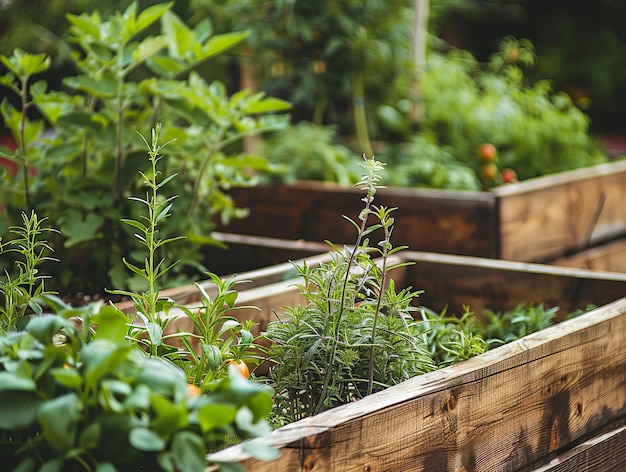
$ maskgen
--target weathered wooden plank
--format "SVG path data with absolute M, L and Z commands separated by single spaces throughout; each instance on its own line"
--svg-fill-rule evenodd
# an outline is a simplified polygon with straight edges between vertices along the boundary
M 587 246 L 607 239 L 626 230 L 626 219 L 622 213 L 626 202 L 626 162 L 618 162 L 534 179 L 521 188 L 523 183 L 504 186 L 494 190 L 499 205 L 500 245 L 500 258 L 516 260 L 540 260 L 577 249 L 583 249 Z
M 626 273 L 626 240 L 622 239 L 610 242 L 551 261 L 551 264 L 563 266 L 615 272 Z
M 499 187 L 487 192 L 466 192 L 428 189 L 396 188 L 379 189 L 376 196 L 375 204 L 397 208 L 394 244 L 407 245 L 414 250 L 470 255 L 525 261 L 545 261 L 626 234 L 626 161 L 618 161 L 591 167 L 538 178 Z M 228 232 L 314 241 L 330 240 L 337 243 L 354 243 L 354 229 L 339 216 L 346 215 L 354 219 L 362 207 L 361 190 L 327 183 L 313 182 L 298 182 L 293 185 L 274 184 L 230 191 L 236 205 L 251 209 L 248 219 L 230 222 Z
M 216 456 L 230 460 L 243 459 L 242 464 L 252 471 L 407 471 L 490 471 L 519 470 L 557 451 L 564 449 L 612 420 L 626 414 L 626 347 L 621 336 L 626 328 L 626 298 L 616 302 L 456 365 L 415 378 L 364 399 L 298 422 L 274 432 L 272 442 L 280 448 L 282 455 L 277 461 L 265 462 L 247 459 L 239 447 L 223 450 Z
M 410 245 L 411 249 L 497 257 L 497 243 L 495 203 L 493 195 L 485 192 L 465 192 L 422 189 L 384 188 L 377 191 L 375 204 L 380 206 L 397 207 L 394 240 L 395 245 Z M 233 189 L 230 193 L 238 206 L 250 208 L 250 216 L 243 220 L 231 222 L 226 228 L 228 232 L 313 241 L 329 240 L 339 244 L 353 244 L 356 237 L 355 228 L 340 216 L 344 215 L 356 219 L 363 206 L 361 189 L 318 182 L 300 182 L 292 186 L 278 184 L 241 189 Z
M 277 264 L 246 271 L 240 274 L 232 273 L 222 276 L 226 278 L 233 276 L 236 280 L 242 282 L 235 287 L 240 294 L 239 301 L 246 299 L 245 294 L 248 290 L 269 285 L 295 276 L 294 264 L 299 264 L 306 259 L 307 263 L 314 265 L 330 259 L 330 254 L 327 252 L 291 260 Z M 161 291 L 160 295 L 171 299 L 182 305 L 192 305 L 198 303 L 202 300 L 201 293 L 194 284 L 190 284 Z M 215 295 L 216 287 L 211 280 L 202 280 L 197 283 L 210 295 Z M 328 249 L 325 244 L 313 243 L 304 243 L 305 247 L 304 253 L 313 252 L 316 247 Z M 131 301 L 124 301 L 115 305 L 126 313 L 134 309 Z M 245 237 L 245 244 L 251 246 L 257 243 L 259 238 L 255 237 Z M 283 240 L 273 239 L 273 244 L 283 242 Z M 295 251 L 293 255 L 301 255 L 300 251 Z
M 244 272 L 260 268 L 272 266 L 294 260 L 312 256 L 329 251 L 328 245 L 322 242 L 305 241 L 301 239 L 297 240 L 290 240 L 251 235 L 242 235 L 230 233 L 215 232 L 211 235 L 227 247 L 225 248 L 210 246 L 205 247 L 203 251 L 203 263 L 211 271 L 219 275 L 223 275 Z
M 626 426 L 622 425 L 597 435 L 561 454 L 543 466 L 533 468 L 531 472 L 614 472 L 626 470 Z
M 592 271 L 541 264 L 498 260 L 494 259 L 408 251 L 403 251 L 401 256 L 416 263 L 406 268 L 407 273 L 402 283 L 424 291 L 419 300 L 423 305 L 436 310 L 441 310 L 447 306 L 450 313 L 462 314 L 464 305 L 468 305 L 475 313 L 480 314 L 485 308 L 499 311 L 511 309 L 521 302 L 527 301 L 537 303 L 542 303 L 546 306 L 560 306 L 559 315 L 565 316 L 572 311 L 583 308 L 591 304 L 598 306 L 615 300 L 626 294 L 624 290 L 626 280 L 623 273 Z

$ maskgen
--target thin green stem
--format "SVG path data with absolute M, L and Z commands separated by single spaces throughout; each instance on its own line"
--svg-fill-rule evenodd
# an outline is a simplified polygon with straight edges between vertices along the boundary
M 318 414 L 323 410 L 327 395 L 333 370 L 337 348 L 341 322 L 345 305 L 347 288 L 350 276 L 350 272 L 355 260 L 356 254 L 362 242 L 371 208 L 375 189 L 371 186 L 365 199 L 365 208 L 361 214 L 361 223 L 354 248 L 350 252 L 350 256 L 348 260 L 346 272 L 343 282 L 339 308 L 336 319 L 334 321 L 334 335 L 323 384 L 319 399 L 314 410 L 314 414 Z
M 374 315 L 372 327 L 371 341 L 368 372 L 368 382 L 367 395 L 371 394 L 373 390 L 374 380 L 375 354 L 376 330 L 383 296 L 387 278 L 387 269 L 389 245 L 391 234 L 386 220 L 382 220 L 385 237 L 383 243 L 381 277 L 380 285 Z
M 203 161 L 194 182 L 192 200 L 188 212 L 188 217 L 191 218 L 195 212 L 199 199 L 200 189 L 201 183 L 207 168 L 213 157 L 225 144 L 228 141 L 222 141 L 227 129 L 227 126 L 221 126 L 215 138 L 215 144 L 209 146 L 208 154 Z
M 22 169 L 23 173 L 25 196 L 26 206 L 28 210 L 32 210 L 29 188 L 29 167 L 26 155 L 25 129 L 26 125 L 27 111 L 30 106 L 28 99 L 28 88 L 29 76 L 25 76 L 22 83 L 21 98 L 21 105 L 20 138 L 20 154 L 23 160 L 23 164 Z
M 121 176 L 124 156 L 123 153 L 123 125 L 124 105 L 123 88 L 125 76 L 122 68 L 120 65 L 120 72 L 118 73 L 117 94 L 117 129 L 116 152 L 116 161 L 114 174 L 113 191 L 114 198 L 118 197 L 121 191 Z M 123 59 L 124 45 L 122 44 L 117 56 L 120 63 Z

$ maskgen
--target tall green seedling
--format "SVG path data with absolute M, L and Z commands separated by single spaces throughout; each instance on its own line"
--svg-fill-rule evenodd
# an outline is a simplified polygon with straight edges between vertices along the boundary
M 270 359 L 274 364 L 270 370 L 270 379 L 276 384 L 275 419 L 276 424 L 316 414 L 337 405 L 346 403 L 435 368 L 420 324 L 410 315 L 414 310 L 413 301 L 420 293 L 409 288 L 397 291 L 389 272 L 406 263 L 394 261 L 391 256 L 402 247 L 394 248 L 390 241 L 393 226 L 392 209 L 373 205 L 374 196 L 379 185 L 382 165 L 373 159 L 366 159 L 363 164 L 365 171 L 359 185 L 365 192 L 363 209 L 356 220 L 351 220 L 357 231 L 356 245 L 340 249 L 328 242 L 334 250 L 332 260 L 317 267 L 296 266 L 302 282 L 299 286 L 306 303 L 287 308 L 279 317 L 279 321 L 269 324 L 266 335 L 273 344 L 270 349 Z M 382 233 L 382 240 L 371 248 L 369 238 Z M 370 225 L 369 218 L 377 220 Z
M 137 310 L 136 314 L 142 320 L 146 327 L 149 335 L 149 345 L 151 354 L 156 356 L 158 347 L 162 345 L 163 330 L 172 319 L 162 315 L 174 304 L 169 300 L 160 297 L 159 280 L 178 262 L 168 263 L 163 259 L 159 259 L 157 253 L 158 249 L 177 240 L 183 239 L 183 236 L 161 239 L 159 232 L 159 225 L 169 216 L 175 197 L 162 198 L 159 191 L 177 175 L 173 174 L 162 178 L 157 166 L 162 157 L 161 150 L 167 143 L 160 145 L 159 140 L 162 125 L 158 124 L 152 131 L 150 143 L 142 136 L 148 150 L 150 165 L 150 173 L 141 172 L 141 176 L 147 189 L 145 198 L 132 196 L 128 198 L 144 206 L 146 213 L 138 220 L 122 218 L 122 222 L 130 226 L 137 231 L 134 235 L 147 252 L 142 267 L 124 258 L 123 263 L 130 271 L 146 281 L 147 289 L 142 293 L 137 293 L 125 291 L 113 291 L 112 293 L 131 297 Z
M 40 315 L 43 311 L 38 299 L 41 295 L 52 293 L 46 291 L 44 282 L 46 277 L 39 272 L 39 267 L 44 260 L 55 261 L 49 254 L 53 251 L 42 236 L 56 230 L 42 226 L 45 220 L 40 218 L 32 211 L 30 214 L 22 213 L 23 225 L 10 228 L 14 238 L 4 243 L 0 239 L 0 254 L 14 253 L 16 255 L 15 262 L 16 274 L 12 275 L 5 269 L 5 280 L 0 280 L 0 293 L 4 299 L 0 307 L 0 334 L 4 334 L 15 329 L 30 311 Z

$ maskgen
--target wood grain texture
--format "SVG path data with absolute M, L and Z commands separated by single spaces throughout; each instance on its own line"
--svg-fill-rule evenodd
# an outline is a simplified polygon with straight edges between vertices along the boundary
M 550 263 L 556 265 L 614 272 L 626 273 L 626 240 L 622 239 L 610 242 L 551 261 Z
M 626 426 L 621 425 L 596 435 L 575 446 L 551 460 L 546 464 L 532 469 L 532 472 L 617 472 L 626 470 Z
M 623 341 L 623 333 L 626 328 L 626 298 L 456 365 L 418 377 L 359 401 L 298 422 L 275 432 L 271 441 L 280 448 L 282 456 L 277 460 L 266 463 L 246 458 L 239 447 L 226 449 L 216 456 L 232 460 L 239 458 L 247 470 L 256 472 L 327 471 L 519 471 L 549 455 L 565 450 L 611 421 L 626 414 L 626 345 Z
M 494 189 L 498 203 L 498 222 L 500 238 L 499 257 L 510 260 L 538 261 L 583 249 L 626 232 L 626 160 L 548 176 Z
M 395 214 L 394 245 L 410 245 L 411 249 L 417 250 L 497 257 L 496 213 L 494 196 L 485 192 L 466 192 L 423 189 L 387 188 L 376 191 L 375 205 L 398 208 Z M 224 230 L 236 233 L 313 241 L 329 240 L 339 244 L 353 244 L 356 237 L 355 229 L 342 215 L 356 219 L 363 207 L 362 190 L 319 182 L 298 182 L 297 185 L 272 185 L 232 190 L 230 194 L 238 206 L 249 208 L 250 214 L 247 219 L 231 222 Z
M 588 168 L 556 174 L 498 187 L 488 192 L 457 191 L 407 188 L 379 189 L 374 204 L 397 208 L 394 245 L 405 245 L 414 250 L 499 258 L 522 261 L 545 261 L 598 244 L 626 233 L 626 161 L 617 161 Z M 230 193 L 237 205 L 251 210 L 248 218 L 231 222 L 225 230 L 236 233 L 315 241 L 331 240 L 336 243 L 353 243 L 355 236 L 354 228 L 340 217 L 344 215 L 355 218 L 362 207 L 362 193 L 359 189 L 326 183 L 301 181 L 291 185 L 274 184 L 249 188 L 233 189 Z
M 406 268 L 402 283 L 424 291 L 419 300 L 423 305 L 439 311 L 447 306 L 450 313 L 463 314 L 463 305 L 468 305 L 478 315 L 485 309 L 501 311 L 508 310 L 525 301 L 543 303 L 545 307 L 559 306 L 559 316 L 564 317 L 569 313 L 578 309 L 582 309 L 591 304 L 597 306 L 611 302 L 626 295 L 626 274 L 554 266 L 543 264 L 497 260 L 485 258 L 407 251 L 403 251 L 401 256 L 416 263 Z

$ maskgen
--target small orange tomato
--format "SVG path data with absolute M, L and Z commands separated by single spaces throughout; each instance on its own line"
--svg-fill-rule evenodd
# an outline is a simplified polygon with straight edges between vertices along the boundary
M 482 173 L 485 178 L 490 180 L 494 180 L 498 173 L 498 169 L 496 165 L 493 163 L 488 163 L 484 165 L 482 169 Z
M 512 183 L 517 181 L 517 175 L 514 169 L 506 168 L 501 170 L 502 179 L 504 183 Z
M 201 392 L 199 388 L 196 385 L 188 383 L 187 385 L 186 383 L 187 393 L 189 397 L 195 397 L 199 396 Z
M 242 377 L 247 378 L 248 378 L 250 374 L 249 369 L 246 363 L 242 360 L 231 360 L 228 365 L 232 365 L 235 369 Z
M 494 161 L 497 156 L 497 150 L 495 146 L 490 143 L 484 143 L 479 146 L 478 153 L 482 160 L 487 161 Z

